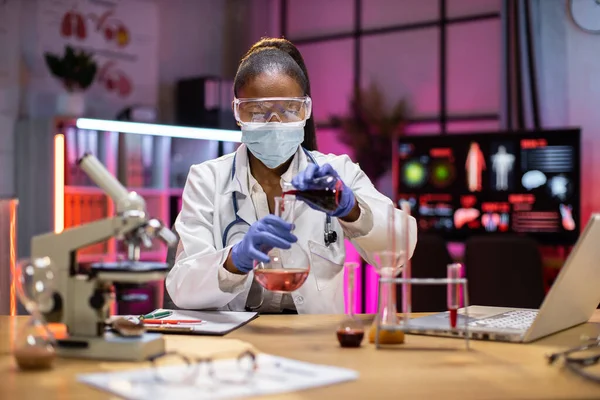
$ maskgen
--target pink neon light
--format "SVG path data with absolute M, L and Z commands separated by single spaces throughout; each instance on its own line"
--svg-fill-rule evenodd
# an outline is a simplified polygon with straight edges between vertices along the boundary
M 377 302 L 378 296 L 378 276 L 375 269 L 372 265 L 367 265 L 366 276 L 366 313 L 373 314 L 377 313 L 378 306 Z
M 373 265 L 366 265 L 365 306 L 366 313 L 371 314 L 377 313 L 378 305 L 378 276 Z M 355 311 L 356 313 L 360 313 L 363 296 L 362 291 L 362 271 L 360 267 L 357 270 L 355 293 L 356 298 Z M 346 239 L 346 261 L 352 261 L 360 263 L 362 259 L 360 255 L 349 241 Z M 346 273 L 344 279 L 345 311 L 348 311 L 347 295 L 348 287 L 348 283 Z
M 355 306 L 354 313 L 361 313 L 362 295 L 362 281 L 361 276 L 362 276 L 360 264 L 361 262 L 361 257 L 349 240 L 345 240 L 346 256 L 346 262 L 357 262 L 359 266 L 356 271 L 356 277 L 354 294 L 355 296 Z M 345 312 L 348 313 L 348 277 L 345 271 L 344 276 L 344 286 Z

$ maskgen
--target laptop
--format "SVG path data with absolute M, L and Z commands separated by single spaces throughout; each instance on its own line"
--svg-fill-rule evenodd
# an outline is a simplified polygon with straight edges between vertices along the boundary
M 590 319 L 600 302 L 600 214 L 593 214 L 543 302 L 539 310 L 480 306 L 467 306 L 468 318 L 464 308 L 459 310 L 456 329 L 450 329 L 448 312 L 411 319 L 407 333 L 426 335 L 458 337 L 465 337 L 465 323 L 468 323 L 469 337 L 473 339 L 527 343 L 586 322 Z

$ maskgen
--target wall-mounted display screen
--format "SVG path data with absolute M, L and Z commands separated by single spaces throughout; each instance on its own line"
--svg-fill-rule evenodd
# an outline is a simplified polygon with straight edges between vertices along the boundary
M 509 232 L 531 234 L 543 243 L 572 244 L 577 240 L 580 230 L 580 130 L 553 130 L 536 132 L 514 132 L 403 137 L 399 139 L 397 151 L 397 201 L 408 200 L 421 232 L 439 233 L 449 240 L 463 240 L 472 234 Z

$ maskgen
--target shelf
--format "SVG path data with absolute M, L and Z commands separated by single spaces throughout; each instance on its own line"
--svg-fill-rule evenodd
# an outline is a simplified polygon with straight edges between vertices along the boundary
M 100 195 L 105 195 L 104 191 L 98 187 L 96 186 L 65 186 L 64 189 L 65 194 L 79 194 Z

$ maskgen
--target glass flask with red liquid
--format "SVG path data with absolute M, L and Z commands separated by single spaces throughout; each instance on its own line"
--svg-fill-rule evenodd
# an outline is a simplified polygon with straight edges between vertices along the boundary
M 310 262 L 307 254 L 298 243 L 292 243 L 291 248 L 287 249 L 273 248 L 267 254 L 271 260 L 267 263 L 259 262 L 255 262 L 254 267 L 254 277 L 259 284 L 265 289 L 270 291 L 282 293 L 289 293 L 295 291 L 303 285 L 309 275 L 310 269 Z M 275 205 L 274 214 L 280 217 L 290 223 L 294 223 L 294 210 L 296 199 L 294 195 L 287 195 L 286 197 L 275 197 Z
M 359 264 L 355 262 L 346 262 L 344 266 L 346 271 L 347 281 L 347 307 L 348 307 L 346 316 L 336 330 L 337 338 L 341 347 L 355 348 L 360 347 L 364 337 L 364 324 L 355 314 L 355 302 L 356 272 Z
M 324 189 L 314 189 L 298 190 L 290 183 L 284 181 L 282 186 L 284 198 L 290 195 L 294 195 L 297 199 L 316 206 L 326 211 L 334 212 L 338 208 L 340 201 L 343 188 L 343 182 L 338 178 L 331 175 L 326 175 L 322 177 L 314 178 L 312 182 L 317 186 L 328 186 Z

